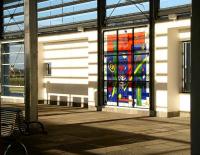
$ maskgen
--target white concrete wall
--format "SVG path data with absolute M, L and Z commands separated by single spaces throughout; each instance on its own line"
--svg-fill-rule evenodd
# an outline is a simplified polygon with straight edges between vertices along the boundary
M 72 101 L 79 102 L 87 102 L 89 106 L 97 106 L 97 31 L 91 31 L 89 32 L 79 32 L 71 34 L 55 35 L 43 37 L 39 37 L 39 51 L 38 76 L 39 100 L 47 100 L 47 92 L 57 97 L 51 99 Z M 181 50 L 180 45 L 181 41 L 190 40 L 190 19 L 182 20 L 160 23 L 156 23 L 155 44 L 155 80 L 156 110 L 164 113 L 176 111 L 190 112 L 190 94 L 181 93 L 181 65 L 182 63 L 180 59 L 181 55 Z M 44 69 L 43 64 L 46 62 L 52 62 L 52 76 L 44 76 Z M 61 96 L 66 93 L 65 97 Z M 47 86 L 47 80 L 49 83 Z
M 79 32 L 71 34 L 58 35 L 54 36 L 42 37 L 39 38 L 40 50 L 39 48 L 40 64 L 39 71 L 40 75 L 39 79 L 43 79 L 43 83 L 38 83 L 40 89 L 40 99 L 47 100 L 52 100 L 58 101 L 64 101 L 82 103 L 87 103 L 94 106 L 96 103 L 96 97 L 95 95 L 97 91 L 97 39 L 95 30 L 90 32 Z M 51 77 L 44 75 L 44 67 L 41 66 L 45 63 L 51 63 L 52 71 Z
M 182 93 L 181 90 L 181 82 L 182 78 L 181 73 L 182 66 L 181 58 L 182 58 L 180 45 L 182 41 L 190 40 L 190 20 L 188 19 L 186 20 L 182 20 L 160 23 L 156 23 L 155 41 L 156 39 L 155 48 L 155 81 L 156 103 L 156 109 L 161 115 L 159 116 L 167 116 L 167 112 L 174 112 L 181 111 L 190 112 L 190 94 Z
M 38 43 L 38 100 L 42 100 L 44 99 L 44 95 L 43 80 L 43 59 L 44 58 L 43 54 L 44 56 L 43 51 L 43 47 L 42 43 Z
M 89 108 L 93 108 L 93 107 L 97 106 L 97 80 L 98 76 L 97 73 L 98 69 L 97 66 L 97 59 L 98 61 L 97 55 L 97 51 L 98 47 L 97 46 L 97 32 L 95 31 L 96 32 L 91 32 L 88 37 L 89 49 L 89 53 L 88 62 L 89 66 L 88 67 L 89 71 L 88 82 L 88 96 L 89 96 L 88 100 L 88 104 Z
M 180 88 L 179 90 L 180 84 L 179 86 L 180 77 L 181 63 L 180 64 L 181 56 L 179 46 L 179 40 L 178 35 L 179 37 L 179 33 L 178 29 L 174 28 L 169 28 L 168 31 L 168 61 L 167 66 L 168 82 L 167 86 L 168 94 L 168 112 L 178 112 L 180 107 L 179 96 Z

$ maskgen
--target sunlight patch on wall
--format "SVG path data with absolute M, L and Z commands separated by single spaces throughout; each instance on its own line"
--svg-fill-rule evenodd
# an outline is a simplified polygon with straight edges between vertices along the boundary
M 158 74 L 167 74 L 167 70 L 168 66 L 167 68 L 167 63 L 156 63 L 155 68 L 155 73 Z
M 156 50 L 155 53 L 155 57 L 156 61 L 167 61 L 168 56 L 167 51 L 168 53 L 167 49 L 158 49 L 160 50 Z
M 190 112 L 190 101 L 191 103 L 190 98 L 190 94 L 180 94 L 180 111 L 183 111 Z
M 157 109 L 159 108 L 161 109 L 157 111 L 159 111 L 162 110 L 160 111 L 166 110 L 167 112 L 167 90 L 157 90 L 156 93 L 156 105 Z
M 50 59 L 59 58 L 76 58 L 83 57 L 87 56 L 88 52 L 88 49 L 86 48 L 78 48 L 80 49 L 75 49 L 59 50 L 48 50 L 50 51 L 46 50 L 44 51 L 44 55 L 45 59 L 49 59 L 52 58 Z
M 55 50 L 60 49 L 69 49 L 73 48 L 71 49 L 78 48 L 87 48 L 88 46 L 88 42 L 84 41 L 86 42 L 74 43 L 66 43 L 52 44 L 44 45 L 44 50 L 48 50 L 57 49 Z
M 167 83 L 168 81 L 168 80 L 167 76 L 156 76 L 155 79 L 157 83 Z

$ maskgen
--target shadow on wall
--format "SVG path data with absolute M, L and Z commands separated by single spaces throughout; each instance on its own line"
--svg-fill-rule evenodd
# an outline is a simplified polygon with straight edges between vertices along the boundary
M 47 101 L 48 104 L 57 105 L 69 106 L 82 107 L 87 107 L 88 105 L 88 85 L 86 84 L 63 84 L 47 83 L 45 86 L 46 89 Z

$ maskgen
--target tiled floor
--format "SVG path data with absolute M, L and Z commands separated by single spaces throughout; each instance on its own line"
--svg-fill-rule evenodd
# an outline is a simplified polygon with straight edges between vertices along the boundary
M 29 150 L 29 154 L 34 155 L 95 155 L 99 154 L 116 155 L 140 155 L 144 154 L 153 155 L 164 155 L 168 154 L 173 155 L 186 155 L 190 154 L 190 127 L 189 118 L 152 118 L 145 116 L 121 114 L 117 113 L 99 112 L 90 111 L 86 109 L 59 107 L 55 106 L 39 105 L 39 118 L 44 124 L 48 133 L 47 135 L 34 135 L 26 137 L 23 140 Z

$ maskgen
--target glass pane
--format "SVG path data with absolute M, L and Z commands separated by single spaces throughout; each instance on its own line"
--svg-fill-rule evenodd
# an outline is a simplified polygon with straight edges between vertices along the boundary
M 108 31 L 110 32 L 105 32 L 104 35 L 104 54 L 115 55 L 117 54 L 117 31 Z
M 5 96 L 16 96 L 17 97 L 24 96 L 24 87 L 19 87 L 21 86 L 16 87 L 18 86 L 13 87 L 9 86 L 2 86 L 2 94 Z
M 132 86 L 132 82 L 128 82 L 122 81 L 120 83 L 119 81 L 118 92 L 118 98 L 119 106 L 132 107 L 133 107 L 133 102 L 132 95 L 133 97 Z
M 183 5 L 191 4 L 191 0 L 160 0 L 160 6 L 161 10 L 163 8 L 175 7 Z
M 117 82 L 115 81 L 107 81 L 107 105 L 117 105 Z
M 135 82 L 134 85 L 134 107 L 139 107 L 148 108 L 149 106 L 149 82 L 144 81 L 142 82 Z
M 146 26 L 145 28 L 125 29 L 116 31 L 112 31 L 104 32 L 104 89 L 105 93 L 104 98 L 105 104 L 111 106 L 149 108 L 149 49 L 148 29 Z
M 24 17 L 23 13 L 24 11 L 23 0 L 14 0 L 10 1 L 7 1 L 9 2 L 3 1 L 4 5 L 3 4 L 4 9 L 3 14 L 5 16 L 4 19 L 4 31 L 5 33 L 10 32 L 17 31 L 23 33 L 24 27 Z
M 19 43 L 10 43 L 2 44 L 2 86 L 2 95 L 7 96 L 23 96 L 24 92 L 24 44 L 21 42 L 17 42 Z

